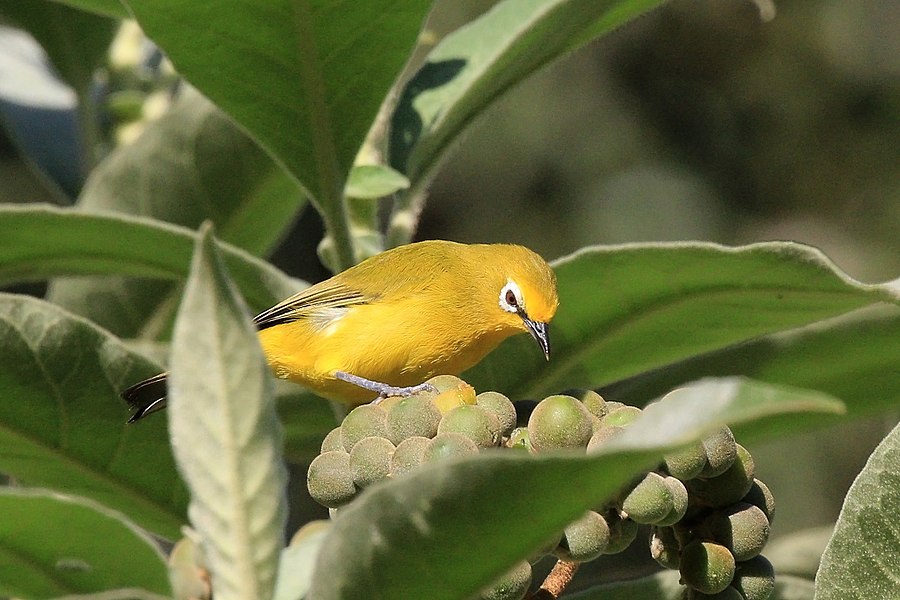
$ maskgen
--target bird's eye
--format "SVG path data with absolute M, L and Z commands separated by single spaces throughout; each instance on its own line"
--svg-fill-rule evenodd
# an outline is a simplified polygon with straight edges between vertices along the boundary
M 512 307 L 518 307 L 518 302 L 515 294 L 512 289 L 507 289 L 505 299 L 507 304 Z
M 508 280 L 506 285 L 500 290 L 499 301 L 500 308 L 507 312 L 516 314 L 525 309 L 524 308 L 521 291 L 516 283 L 512 280 Z

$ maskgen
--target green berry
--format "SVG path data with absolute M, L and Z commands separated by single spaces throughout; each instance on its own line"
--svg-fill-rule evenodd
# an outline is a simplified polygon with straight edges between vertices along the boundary
M 387 412 L 378 405 L 370 404 L 355 407 L 345 418 L 341 426 L 341 438 L 344 449 L 349 453 L 358 441 L 364 438 L 375 436 L 386 437 Z
M 708 478 L 700 478 L 689 481 L 688 486 L 695 500 L 701 504 L 716 508 L 726 507 L 740 501 L 751 489 L 755 467 L 752 457 L 742 445 L 736 444 L 737 457 L 729 468 L 719 475 Z
M 470 455 L 478 453 L 478 446 L 469 438 L 462 434 L 455 432 L 440 433 L 426 444 L 423 456 L 423 462 L 432 462 L 458 456 Z
M 619 435 L 626 430 L 625 428 L 620 426 L 612 426 L 601 423 L 598 427 L 595 428 L 587 446 L 587 452 L 590 453 L 596 451 L 603 446 L 609 440 Z
M 667 515 L 661 520 L 656 523 L 659 525 L 673 525 L 682 520 L 688 510 L 689 496 L 688 491 L 684 484 L 678 479 L 671 476 L 663 478 L 665 483 L 671 493 L 672 497 L 673 507 Z
M 742 596 L 746 600 L 766 600 L 771 597 L 775 586 L 775 575 L 773 566 L 764 556 L 760 555 L 747 561 L 738 563 L 735 576 L 732 585 Z
M 666 568 L 675 570 L 679 568 L 680 561 L 679 544 L 672 527 L 663 527 L 655 526 L 651 528 L 650 547 L 650 552 L 651 556 L 657 563 Z
M 568 395 L 574 397 L 583 403 L 590 413 L 596 417 L 601 418 L 607 414 L 608 410 L 606 402 L 600 394 L 592 390 L 572 388 L 563 392 L 564 395 Z
M 601 418 L 601 423 L 610 426 L 626 426 L 632 422 L 641 415 L 642 411 L 641 409 L 633 406 L 623 406 L 611 411 Z
M 698 441 L 692 444 L 674 452 L 666 456 L 664 460 L 666 469 L 669 474 L 683 481 L 687 481 L 700 475 L 706 465 L 707 459 L 706 450 L 701 442 Z
M 724 590 L 731 582 L 735 574 L 735 563 L 734 558 L 728 549 L 721 545 L 710 542 L 693 541 L 683 549 L 680 567 L 681 578 L 685 584 L 698 591 L 707 594 L 715 594 Z
M 535 450 L 585 448 L 593 433 L 591 415 L 582 403 L 570 396 L 556 395 L 545 398 L 537 405 L 529 418 L 528 425 L 530 439 Z
M 499 419 L 490 411 L 477 405 L 463 405 L 455 408 L 444 415 L 437 428 L 438 433 L 458 432 L 471 439 L 480 448 L 485 448 L 497 446 L 501 438 L 501 425 Z
M 720 592 L 713 594 L 704 594 L 699 592 L 695 592 L 689 596 L 690 600 L 744 600 L 743 596 L 733 587 L 729 586 Z
M 480 600 L 521 600 L 527 592 L 530 586 L 532 578 L 532 571 L 531 566 L 528 561 L 521 561 L 494 583 L 488 587 L 482 590 L 479 596 Z
M 758 555 L 762 550 L 768 540 L 770 529 L 770 524 L 763 511 L 753 504 L 740 503 L 726 509 L 715 512 L 705 519 L 702 525 L 702 530 L 707 537 L 729 548 L 737 562 L 746 561 Z
M 395 477 L 407 473 L 422 463 L 426 446 L 431 441 L 428 437 L 414 436 L 405 439 L 397 446 L 391 458 L 390 467 L 390 476 Z
M 344 449 L 341 439 L 341 427 L 339 426 L 330 431 L 325 437 L 321 443 L 320 452 L 321 453 L 332 451 L 343 451 Z
M 610 530 L 610 540 L 603 554 L 617 554 L 625 550 L 635 540 L 638 530 L 638 524 L 630 519 L 623 519 L 614 513 L 611 515 L 607 515 L 607 520 Z
M 707 478 L 716 476 L 725 472 L 733 463 L 737 456 L 737 450 L 735 440 L 733 434 L 727 426 L 720 429 L 702 440 L 707 457 L 706 465 L 700 475 Z
M 357 489 L 353 480 L 349 453 L 341 451 L 330 451 L 317 456 L 310 465 L 307 476 L 307 486 L 311 497 L 318 503 L 330 508 L 336 508 L 350 501 L 356 493 Z
M 758 479 L 754 479 L 749 491 L 741 501 L 754 505 L 762 510 L 771 524 L 773 521 L 775 510 L 775 502 L 774 497 L 767 485 Z
M 500 423 L 502 436 L 509 436 L 516 426 L 516 421 L 517 417 L 515 407 L 508 397 L 498 392 L 492 391 L 487 391 L 476 396 L 476 405 L 486 409 L 497 417 Z
M 643 524 L 654 524 L 660 522 L 673 510 L 674 504 L 671 492 L 663 477 L 653 472 L 646 474 L 636 486 L 629 491 L 622 502 L 622 509 L 632 521 Z
M 387 437 L 392 443 L 397 444 L 410 437 L 417 436 L 432 438 L 437 432 L 437 428 L 441 418 L 441 413 L 431 398 L 426 395 L 415 395 L 402 398 L 387 412 L 386 425 Z
M 610 528 L 603 516 L 593 511 L 588 511 L 581 518 L 567 526 L 564 530 L 562 538 L 554 553 L 560 559 L 573 562 L 586 562 L 596 559 L 607 549 L 610 539 Z
M 395 450 L 394 444 L 389 440 L 383 437 L 372 437 L 364 438 L 355 444 L 350 454 L 350 465 L 354 482 L 358 487 L 362 488 L 386 478 L 390 471 L 391 458 Z
M 528 450 L 532 450 L 528 429 L 525 427 L 516 427 L 511 433 L 507 442 L 506 445 L 509 448 Z
M 606 406 L 607 414 L 614 411 L 618 409 L 626 406 L 624 403 L 616 401 L 606 401 Z

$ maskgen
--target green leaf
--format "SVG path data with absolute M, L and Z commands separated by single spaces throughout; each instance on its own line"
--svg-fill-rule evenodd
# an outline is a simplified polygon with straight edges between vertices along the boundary
M 585 44 L 593 38 L 608 32 L 660 4 L 662 0 L 506 0 L 496 4 L 490 11 L 446 37 L 431 51 L 424 64 L 404 88 L 394 115 L 391 131 L 390 165 L 409 176 L 413 191 L 425 187 L 430 175 L 468 125 L 490 104 L 511 87 L 553 60 Z
M 162 47 L 180 73 L 238 122 L 296 176 L 318 202 L 337 201 L 357 153 L 387 93 L 407 59 L 431 4 L 428 0 L 397 0 L 375 3 L 326 0 L 272 0 L 263 4 L 234 0 L 217 1 L 214 5 L 176 0 L 126 0 L 145 32 Z
M 51 598 L 66 595 L 98 593 L 119 588 L 128 588 L 134 593 L 140 590 L 166 595 L 171 594 L 164 558 L 152 539 L 121 515 L 95 503 L 79 498 L 66 496 L 47 491 L 16 488 L 0 488 L 0 583 L 0 595 L 34 599 Z
M 225 115 L 193 89 L 186 87 L 170 110 L 158 120 L 148 124 L 146 130 L 134 143 L 118 148 L 92 172 L 78 201 L 78 207 L 87 212 L 114 211 L 155 218 L 193 228 L 208 218 L 215 223 L 221 239 L 256 255 L 264 255 L 272 251 L 304 204 L 303 196 L 295 181 Z M 135 337 L 143 333 L 151 337 L 173 319 L 180 287 L 171 283 L 134 280 L 88 278 L 53 281 L 48 299 L 94 321 L 120 336 Z
M 25 2 L 14 0 L 1 0 L 0 5 L 0 14 L 11 19 L 28 32 L 38 41 L 47 53 L 57 72 L 81 97 L 82 102 L 86 101 L 88 88 L 93 81 L 94 71 L 105 57 L 117 26 L 116 21 L 69 7 L 62 4 L 40 0 Z
M 326 521 L 326 526 L 305 536 L 300 541 L 294 542 L 282 551 L 280 561 L 279 574 L 274 595 L 274 600 L 293 600 L 304 598 L 309 590 L 314 567 L 317 556 L 329 528 Z
M 865 600 L 876 598 L 900 598 L 900 554 L 896 550 L 900 542 L 900 529 L 897 525 L 897 518 L 900 513 L 900 424 L 877 447 L 848 492 L 832 537 L 824 553 L 816 579 L 816 600 Z
M 0 283 L 34 281 L 57 276 L 99 274 L 176 279 L 186 278 L 196 234 L 185 228 L 150 219 L 111 214 L 94 214 L 42 205 L 0 205 L 0 228 L 4 233 L 4 243 L 0 248 Z M 225 262 L 250 305 L 255 309 L 262 310 L 301 289 L 304 284 L 288 277 L 269 264 L 227 244 L 219 243 Z
M 679 574 L 675 571 L 663 571 L 656 574 L 636 579 L 594 586 L 589 589 L 571 595 L 570 600 L 677 600 L 681 600 L 685 588 L 679 584 Z
M 771 383 L 819 390 L 845 401 L 850 417 L 859 417 L 881 412 L 893 412 L 900 403 L 900 310 L 892 306 L 878 306 L 788 332 L 769 336 L 739 346 L 700 356 L 604 388 L 611 397 L 623 398 L 632 403 L 642 404 L 658 396 L 666 390 L 705 375 L 718 376 L 732 374 L 740 374 Z M 819 419 L 804 420 L 804 426 L 815 427 Z
M 402 174 L 384 165 L 361 165 L 353 168 L 348 179 L 345 193 L 349 198 L 376 199 L 388 196 L 409 187 L 409 180 Z
M 167 537 L 176 538 L 185 519 L 187 494 L 176 472 L 162 419 L 126 427 L 127 407 L 117 394 L 128 385 L 157 371 L 156 367 L 103 330 L 48 303 L 26 296 L 0 294 L 0 470 L 23 485 L 45 487 L 89 498 L 124 513 L 145 528 Z
M 130 18 L 130 15 L 120 0 L 54 0 L 60 4 L 67 5 L 85 11 L 105 16 L 123 19 Z
M 816 249 L 794 243 L 774 242 L 734 248 L 704 243 L 643 244 L 587 248 L 553 263 L 558 279 L 560 307 L 550 327 L 551 359 L 547 362 L 527 335 L 514 337 L 464 376 L 479 390 L 495 389 L 515 398 L 532 398 L 570 387 L 594 388 L 678 361 L 760 336 L 805 325 L 881 301 L 898 302 L 898 296 L 887 287 L 855 283 Z
M 781 413 L 839 410 L 841 404 L 818 393 L 777 388 L 739 379 L 706 380 L 676 391 L 647 409 L 620 437 L 610 441 L 602 453 L 585 456 L 559 454 L 530 456 L 524 453 L 497 452 L 434 464 L 401 478 L 369 488 L 357 500 L 341 510 L 321 550 L 310 596 L 318 600 L 366 598 L 428 598 L 432 599 L 468 597 L 535 549 L 590 507 L 602 504 L 638 473 L 657 463 L 668 449 L 698 438 L 719 423 L 747 423 Z
M 266 599 L 272 596 L 287 514 L 286 473 L 281 456 L 282 434 L 275 410 L 270 373 L 247 309 L 228 278 L 208 225 L 201 229 L 185 292 L 176 320 L 173 342 L 169 392 L 169 429 L 177 464 L 192 494 L 189 509 L 190 521 L 202 539 L 217 599 Z

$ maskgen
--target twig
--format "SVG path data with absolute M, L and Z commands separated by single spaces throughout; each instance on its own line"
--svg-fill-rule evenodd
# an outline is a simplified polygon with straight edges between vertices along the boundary
M 558 560 L 556 564 L 547 576 L 542 584 L 540 589 L 532 595 L 528 596 L 528 600 L 557 600 L 574 577 L 581 563 Z

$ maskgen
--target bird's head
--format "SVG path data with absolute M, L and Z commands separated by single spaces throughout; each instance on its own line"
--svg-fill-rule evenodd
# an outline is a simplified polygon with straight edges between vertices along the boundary
M 524 247 L 511 245 L 499 245 L 493 261 L 499 272 L 497 279 L 496 300 L 500 318 L 506 327 L 528 332 L 536 341 L 549 361 L 550 345 L 548 334 L 548 325 L 554 316 L 558 306 L 558 294 L 555 274 L 550 267 L 539 255 Z

